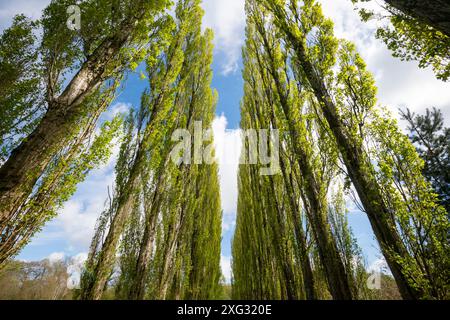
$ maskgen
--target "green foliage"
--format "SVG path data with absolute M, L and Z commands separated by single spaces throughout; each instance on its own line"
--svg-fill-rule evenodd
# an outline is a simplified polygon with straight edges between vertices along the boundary
M 434 71 L 438 79 L 446 81 L 450 78 L 450 38 L 446 35 L 423 22 L 400 11 L 387 3 L 385 3 L 385 8 L 388 14 L 378 15 L 372 11 L 362 8 L 358 9 L 363 21 L 367 21 L 379 17 L 380 20 L 387 20 L 390 22 L 377 28 L 376 37 L 382 40 L 392 52 L 394 57 L 408 61 L 415 60 L 419 62 L 419 67 L 424 68 L 431 67 Z M 353 3 L 366 2 L 371 0 L 352 0 Z
M 26 245 L 34 234 L 39 231 L 45 223 L 55 217 L 64 204 L 76 191 L 76 186 L 85 179 L 91 171 L 107 163 L 112 153 L 112 149 L 115 142 L 119 137 L 119 133 L 123 121 L 120 115 L 110 122 L 105 122 L 100 129 L 98 134 L 94 134 L 92 129 L 77 134 L 73 139 L 73 145 L 67 145 L 67 150 L 61 150 L 59 161 L 54 161 L 40 181 L 36 190 L 30 197 L 20 214 L 8 223 L 1 226 L 2 235 L 5 245 L 1 248 L 10 250 L 0 256 L 0 260 L 4 261 L 10 256 L 18 253 L 18 249 Z M 96 118 L 90 119 L 95 124 Z
M 3 184 L 0 196 L 0 206 L 2 218 L 0 252 L 0 264 L 17 253 L 29 239 L 33 235 L 43 227 L 44 223 L 55 216 L 58 208 L 75 192 L 77 184 L 84 180 L 87 173 L 103 162 L 109 153 L 110 138 L 117 126 L 114 122 L 111 128 L 103 128 L 102 136 L 107 137 L 90 143 L 101 115 L 113 101 L 119 87 L 125 78 L 125 73 L 135 68 L 145 57 L 153 55 L 152 46 L 166 37 L 171 18 L 168 12 L 171 1 L 146 1 L 86 0 L 77 2 L 82 14 L 81 30 L 72 30 L 67 27 L 67 8 L 75 3 L 67 0 L 53 0 L 44 10 L 41 18 L 37 21 L 30 21 L 22 15 L 16 17 L 11 27 L 5 30 L 0 39 L 0 148 L 1 180 Z M 27 162 L 23 159 L 34 159 Z
M 37 27 L 37 23 L 31 21 L 22 15 L 17 15 L 13 21 L 12 26 L 4 31 L 0 38 L 0 157 L 0 165 L 4 163 L 9 155 L 12 149 L 14 149 L 23 137 L 30 133 L 42 114 L 42 103 L 40 95 L 41 85 L 40 72 L 37 57 L 36 38 L 33 33 Z
M 261 29 L 269 31 L 272 23 L 275 28 L 275 39 L 269 38 L 268 42 L 273 45 L 279 41 L 286 51 L 286 66 L 274 65 L 287 73 L 287 77 L 293 74 L 296 86 L 288 86 L 283 83 L 269 87 L 265 84 L 264 71 L 260 71 L 263 80 L 252 80 L 256 89 L 245 97 L 257 96 L 261 91 L 259 83 L 263 83 L 269 96 L 278 86 L 288 91 L 293 87 L 301 89 L 302 95 L 293 97 L 307 97 L 306 106 L 312 107 L 312 112 L 305 116 L 305 124 L 317 122 L 318 132 L 314 137 L 307 137 L 315 126 L 306 126 L 307 130 L 298 130 L 303 146 L 310 144 L 310 149 L 295 148 L 294 152 L 300 159 L 304 158 L 300 171 L 307 190 L 322 190 L 312 184 L 311 173 L 317 170 L 316 175 L 326 182 L 326 178 L 336 176 L 333 166 L 343 161 L 350 183 L 358 193 L 363 208 L 367 213 L 386 259 L 394 274 L 401 293 L 405 298 L 442 299 L 448 297 L 448 221 L 445 210 L 439 205 L 436 196 L 422 175 L 423 163 L 408 139 L 400 130 L 390 114 L 383 109 L 376 107 L 376 92 L 375 81 L 352 44 L 338 39 L 333 35 L 332 22 L 323 16 L 319 2 L 312 0 L 302 2 L 265 0 L 258 4 L 248 2 L 268 16 Z M 295 107 L 287 108 L 305 112 L 305 100 L 301 100 Z M 319 251 L 322 246 L 316 233 L 316 247 Z M 314 150 L 320 150 L 321 157 L 314 158 Z M 327 264 L 322 263 L 322 273 L 326 272 Z M 311 224 L 314 232 L 314 220 L 307 215 Z M 288 130 L 296 133 L 295 126 L 291 125 Z M 310 169 L 304 164 L 308 161 L 313 164 Z M 310 195 L 305 203 L 314 203 Z M 276 99 L 268 105 L 276 107 Z M 260 70 L 271 68 L 269 64 Z M 323 137 L 332 137 L 328 142 Z M 318 203 L 326 203 L 324 198 Z M 240 238 L 242 233 L 235 233 Z M 263 105 L 258 101 L 257 106 Z

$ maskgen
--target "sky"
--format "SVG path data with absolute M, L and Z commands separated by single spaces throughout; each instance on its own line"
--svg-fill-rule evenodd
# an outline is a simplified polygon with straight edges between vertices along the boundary
M 223 215 L 223 235 L 221 265 L 228 282 L 231 274 L 231 241 L 235 225 L 237 198 L 237 160 L 240 148 L 239 129 L 239 107 L 243 92 L 241 49 L 245 39 L 245 25 L 244 0 L 204 0 L 203 6 L 205 10 L 204 26 L 212 28 L 215 34 L 215 47 L 213 68 L 214 76 L 212 86 L 219 92 L 219 99 L 216 118 L 213 125 L 216 147 L 218 155 Z M 350 0 L 321 0 L 325 14 L 335 22 L 335 31 L 337 36 L 354 42 L 377 82 L 379 104 L 388 107 L 396 114 L 398 108 L 408 107 L 416 112 L 421 112 L 430 107 L 438 107 L 443 111 L 448 125 L 450 121 L 450 84 L 436 80 L 432 71 L 419 69 L 417 62 L 403 62 L 392 57 L 386 46 L 374 38 L 375 22 L 362 23 L 352 7 Z M 81 259 L 86 256 L 97 218 L 103 209 L 107 194 L 107 188 L 114 185 L 114 156 L 107 165 L 94 171 L 84 183 L 80 184 L 77 192 L 60 211 L 58 217 L 47 225 L 22 252 L 17 258 L 28 261 L 49 258 L 54 260 L 66 257 L 77 257 Z M 367 219 L 362 212 L 352 208 L 349 214 L 350 225 L 366 257 L 368 265 L 378 264 L 381 256 Z M 14 14 L 23 13 L 33 18 L 39 18 L 41 11 L 49 1 L 45 0 L 0 0 L 0 31 L 8 26 Z M 147 84 L 136 74 L 128 77 L 125 89 L 102 118 L 107 120 L 117 113 L 126 111 L 129 107 L 138 105 L 141 92 Z

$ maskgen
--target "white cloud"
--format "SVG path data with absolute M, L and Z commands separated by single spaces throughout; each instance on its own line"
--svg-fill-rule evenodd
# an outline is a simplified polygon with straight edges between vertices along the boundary
M 104 199 L 96 196 L 94 198 L 84 199 L 81 197 L 76 200 L 71 200 L 67 202 L 55 222 L 57 224 L 63 229 L 63 238 L 69 242 L 69 247 L 88 247 L 93 234 L 95 223 L 100 213 L 102 212 Z
M 55 263 L 63 261 L 65 258 L 65 253 L 63 252 L 55 252 L 51 254 L 50 254 L 47 259 L 49 260 L 50 264 L 55 264 Z
M 234 231 L 236 224 L 236 210 L 237 212 L 236 208 L 235 211 L 227 214 L 224 214 L 222 218 L 222 229 L 223 233 L 230 232 L 234 232 Z M 236 207 L 236 204 L 234 204 L 234 207 Z
M 386 261 L 384 257 L 381 257 L 373 262 L 368 268 L 368 272 L 373 272 L 386 273 L 387 269 L 388 271 L 388 266 Z
M 229 230 L 234 222 L 234 216 L 237 210 L 237 202 L 238 192 L 237 175 L 242 142 L 241 141 L 240 130 L 227 130 L 227 118 L 222 114 L 220 117 L 216 117 L 213 123 L 213 128 L 216 152 L 219 165 L 219 173 L 221 192 L 222 208 L 224 212 L 224 229 Z M 232 219 L 226 216 L 231 215 Z
M 108 187 L 113 187 L 115 176 L 114 171 L 115 161 L 118 149 L 114 147 L 115 153 L 107 165 L 94 171 L 84 183 L 80 184 L 79 189 L 74 197 L 66 203 L 58 216 L 52 224 L 55 224 L 62 233 L 61 238 L 67 240 L 69 248 L 77 248 L 85 250 L 89 247 L 95 227 L 96 222 L 100 214 L 104 209 L 106 200 L 108 195 Z
M 245 23 L 245 13 L 244 8 L 245 0 L 207 0 L 203 2 L 203 7 L 205 11 L 204 23 L 206 27 L 211 28 L 215 34 L 215 43 L 216 53 L 220 53 L 224 58 L 221 63 L 222 73 L 225 75 L 236 72 L 238 68 L 238 64 L 241 54 L 241 48 L 244 43 Z
M 133 106 L 129 103 L 125 103 L 119 102 L 108 108 L 108 110 L 107 111 L 103 113 L 101 117 L 100 122 L 105 121 L 109 121 L 113 120 L 113 118 L 120 114 L 127 114 Z
M 225 280 L 227 284 L 231 283 L 232 270 L 231 267 L 231 257 L 221 255 L 221 266 L 222 272 L 225 278 Z

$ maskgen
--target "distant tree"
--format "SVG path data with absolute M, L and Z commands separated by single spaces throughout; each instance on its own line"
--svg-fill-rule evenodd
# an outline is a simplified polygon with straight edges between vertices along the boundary
M 50 261 L 47 259 L 37 262 L 32 262 L 10 261 L 0 273 L 0 300 L 64 300 L 72 298 L 72 291 L 68 288 L 67 284 L 69 276 L 67 272 L 68 265 L 67 261 Z
M 323 269 L 325 288 L 335 300 L 354 300 L 350 277 L 329 222 L 327 191 L 336 172 L 335 161 L 337 154 L 329 145 L 330 139 L 312 118 L 309 100 L 302 87 L 295 85 L 297 75 L 290 72 L 288 54 L 277 36 L 277 29 L 264 14 L 264 10 L 258 2 L 248 0 L 246 4 L 247 17 L 247 41 L 243 52 L 244 66 L 244 97 L 241 108 L 241 127 L 246 130 L 257 129 L 269 130 L 273 128 L 289 134 L 283 134 L 280 150 L 280 174 L 273 176 L 261 176 L 257 165 L 242 164 L 239 169 L 239 190 L 237 226 L 233 244 L 233 272 L 234 276 L 233 297 L 244 299 L 319 299 L 317 292 L 310 255 L 310 242 L 313 242 L 319 257 L 317 264 Z M 244 146 L 251 141 L 243 141 Z
M 444 127 L 444 117 L 441 110 L 434 108 L 432 109 L 427 109 L 424 115 L 415 114 L 408 109 L 401 111 L 402 118 L 408 122 L 409 137 L 414 144 L 421 158 L 426 162 L 423 170 L 423 174 L 432 185 L 440 198 L 442 204 L 450 214 L 450 128 Z

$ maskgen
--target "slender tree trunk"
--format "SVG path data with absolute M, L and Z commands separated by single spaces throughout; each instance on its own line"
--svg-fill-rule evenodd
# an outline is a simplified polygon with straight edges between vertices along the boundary
M 391 257 L 390 250 L 402 257 L 409 256 L 395 228 L 394 222 L 390 218 L 390 213 L 388 209 L 385 205 L 381 195 L 378 190 L 378 186 L 375 180 L 367 171 L 366 165 L 361 157 L 362 150 L 355 150 L 355 145 L 348 140 L 345 135 L 335 106 L 324 85 L 316 75 L 308 60 L 302 59 L 301 63 L 308 77 L 318 99 L 321 102 L 324 114 L 335 137 L 338 144 L 350 177 L 352 181 L 369 218 L 370 222 L 391 270 L 396 278 L 398 286 L 403 298 L 408 299 L 417 299 L 421 297 L 419 290 L 410 285 L 402 271 L 402 266 Z
M 176 249 L 178 245 L 181 240 L 179 234 L 182 226 L 183 220 L 184 215 L 182 214 L 181 220 L 178 226 L 172 226 L 169 232 L 169 237 L 167 245 L 166 245 L 162 267 L 160 271 L 158 289 L 158 298 L 162 300 L 167 298 L 167 294 L 173 274 L 175 270 L 171 270 L 170 263 L 174 257 Z
M 291 259 L 288 254 L 286 246 L 287 246 L 286 239 L 283 239 L 283 235 L 287 234 L 286 230 L 285 221 L 283 221 L 283 217 L 277 200 L 275 194 L 276 194 L 275 185 L 272 177 L 269 178 L 270 182 L 271 188 L 269 192 L 274 198 L 276 216 L 277 220 L 276 219 L 277 226 L 274 230 L 275 237 L 275 241 L 279 246 L 278 250 L 275 251 L 281 263 L 283 275 L 284 275 L 287 298 L 289 300 L 297 300 L 301 299 L 300 291 L 297 285 L 296 278 L 294 270 L 294 266 Z
M 294 267 L 291 262 L 285 245 L 286 240 L 282 236 L 286 234 L 285 225 L 285 220 L 276 196 L 275 182 L 272 176 L 269 176 L 269 187 L 266 186 L 264 181 L 255 177 L 254 180 L 261 184 L 260 189 L 266 189 L 267 194 L 266 195 L 267 199 L 273 198 L 273 200 L 268 202 L 268 212 L 274 212 L 276 224 L 272 229 L 274 240 L 273 240 L 276 245 L 275 254 L 279 262 L 284 281 L 281 285 L 283 286 L 286 291 L 281 293 L 286 295 L 287 300 L 299 300 L 300 298 L 295 276 Z M 267 127 L 268 125 L 260 112 L 259 108 L 255 108 L 254 112 L 250 115 L 255 126 L 253 127 Z M 267 147 L 270 153 L 271 146 L 269 140 L 267 143 Z
M 321 199 L 320 190 L 320 186 L 315 176 L 314 170 L 309 161 L 308 156 L 303 147 L 299 144 L 298 140 L 294 137 L 292 145 L 297 156 L 297 161 L 303 178 L 305 199 L 307 202 L 305 203 L 306 211 L 313 227 L 314 235 L 318 245 L 319 253 L 328 281 L 330 292 L 335 300 L 352 300 L 352 293 L 344 265 L 332 236 L 331 230 L 326 218 L 328 209 Z M 278 72 L 274 65 L 274 58 L 270 56 L 270 72 L 275 83 L 281 107 L 291 132 L 296 132 L 296 125 L 291 116 L 289 104 L 282 85 L 280 81 Z M 270 55 L 270 47 L 266 38 L 263 37 L 264 43 L 269 54 Z M 261 63 L 259 62 L 261 68 Z
M 147 222 L 144 230 L 144 234 L 136 267 L 136 274 L 133 285 L 132 285 L 129 297 L 132 300 L 142 300 L 145 295 L 145 283 L 150 261 L 151 253 L 153 248 L 154 238 L 154 229 L 159 209 L 160 209 L 161 198 L 160 189 L 164 190 L 165 182 L 164 184 L 165 174 L 160 174 L 153 196 L 152 203 L 149 216 L 147 218 Z M 195 99 L 192 99 L 189 109 L 189 116 L 187 120 L 187 127 L 189 127 L 193 110 L 192 105 Z M 165 162 L 165 168 L 170 160 L 170 146 L 165 150 L 164 155 L 166 157 Z M 155 117 L 151 118 L 155 120 Z
M 137 154 L 132 167 L 126 191 L 121 195 L 117 210 L 109 229 L 107 237 L 101 251 L 94 270 L 94 281 L 91 287 L 86 290 L 82 295 L 82 299 L 91 300 L 97 300 L 101 298 L 115 262 L 115 258 L 120 237 L 125 227 L 125 223 L 131 214 L 135 203 L 135 194 L 139 189 L 141 169 L 145 158 L 145 148 L 148 144 L 151 133 L 154 129 L 154 124 L 160 113 L 159 107 L 163 101 L 163 94 L 160 94 L 153 105 L 152 116 L 144 132 L 143 139 L 138 148 Z M 134 297 L 137 294 L 133 293 Z
M 287 189 L 291 209 L 292 219 L 294 226 L 294 230 L 298 255 L 302 270 L 303 282 L 307 300 L 316 300 L 316 297 L 314 285 L 314 279 L 307 248 L 306 237 L 302 225 L 300 217 L 300 212 L 299 207 L 295 198 L 295 192 L 293 187 L 292 176 L 290 178 L 287 172 L 286 166 L 284 159 L 280 159 L 280 163 L 283 174 L 284 179 Z
M 450 37 L 450 1 L 446 0 L 385 0 L 386 3 L 408 15 L 428 25 Z
M 146 224 L 143 240 L 136 265 L 136 274 L 132 284 L 128 298 L 131 300 L 143 300 L 145 296 L 145 292 L 146 278 L 151 260 L 151 254 L 153 249 L 155 229 L 155 215 L 152 216 Z
M 316 300 L 317 296 L 315 290 L 315 282 L 313 273 L 307 248 L 306 238 L 299 220 L 297 216 L 294 220 L 295 226 L 294 226 L 298 248 L 299 248 L 301 268 L 302 268 L 303 279 L 306 296 L 306 299 L 311 300 Z M 300 213 L 298 212 L 293 214 L 296 215 Z
M 80 108 L 86 97 L 93 93 L 105 79 L 109 62 L 117 56 L 120 50 L 127 41 L 134 29 L 134 23 L 137 19 L 123 25 L 115 35 L 107 39 L 95 50 L 59 97 L 49 101 L 47 113 L 36 128 L 12 153 L 8 160 L 0 169 L 0 224 L 6 223 L 25 202 L 32 191 L 34 186 L 58 150 L 64 147 L 65 138 L 72 128 L 76 126 L 77 121 L 81 117 Z
M 149 214 L 148 214 L 141 246 L 136 266 L 136 272 L 130 292 L 129 297 L 130 300 L 143 300 L 145 295 L 146 278 L 151 260 L 151 256 L 155 237 L 155 230 L 157 217 L 160 206 L 160 185 L 163 179 L 161 176 L 154 192 Z M 165 188 L 162 186 L 161 190 Z
M 174 250 L 176 241 L 172 241 L 168 246 L 167 251 L 164 256 L 164 261 L 159 280 L 158 289 L 157 295 L 159 300 L 164 300 L 168 298 L 167 296 L 170 284 L 174 285 L 174 283 L 171 283 L 172 275 L 171 275 L 175 270 L 170 270 L 170 266 L 171 258 L 175 255 L 173 254 Z M 179 293 L 175 295 L 181 296 Z
M 323 113 L 335 138 L 347 169 L 351 179 L 368 216 L 370 222 L 388 264 L 395 278 L 401 294 L 404 299 L 418 299 L 422 297 L 421 290 L 412 286 L 403 272 L 401 266 L 392 256 L 391 251 L 401 257 L 407 257 L 408 253 L 395 227 L 395 223 L 390 218 L 391 214 L 385 204 L 379 191 L 379 187 L 374 178 L 368 171 L 367 166 L 362 157 L 363 151 L 354 143 L 347 138 L 343 125 L 338 115 L 337 108 L 327 90 L 324 82 L 317 74 L 313 66 L 307 56 L 303 42 L 290 32 L 286 32 L 289 41 L 295 49 L 297 54 L 302 68 L 322 108 Z M 285 17 L 277 17 L 281 20 Z M 309 193 L 314 192 L 309 189 Z

